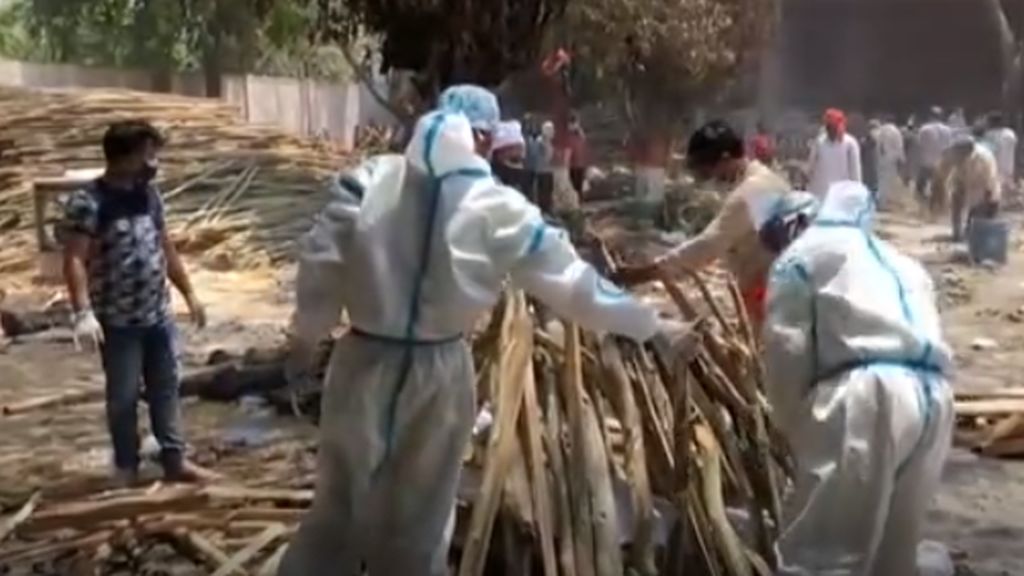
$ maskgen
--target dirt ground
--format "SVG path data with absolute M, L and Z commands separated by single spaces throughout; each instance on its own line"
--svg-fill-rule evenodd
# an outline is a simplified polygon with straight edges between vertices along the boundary
M 943 315 L 948 338 L 956 350 L 959 369 L 955 384 L 959 388 L 991 388 L 1020 384 L 1024 368 L 1024 257 L 1018 244 L 1012 248 L 1011 263 L 1001 270 L 966 265 L 960 252 L 947 239 L 944 223 L 924 223 L 916 218 L 885 216 L 880 227 L 881 234 L 922 260 L 933 274 L 942 295 Z M 1024 573 L 1024 463 L 983 459 L 955 449 L 947 465 L 942 490 L 928 519 L 927 536 L 948 545 L 979 576 L 1016 575 Z M 200 462 L 215 465 L 219 474 L 252 485 L 309 486 L 314 429 L 295 420 L 274 415 L 268 409 L 248 402 L 226 405 L 192 401 L 185 405 L 187 431 L 194 455 Z M 100 402 L 14 417 L 0 417 L 0 505 L 18 499 L 35 487 L 87 476 L 103 476 L 108 470 L 110 456 Z M 188 327 L 182 317 L 185 364 L 202 364 L 209 352 L 217 348 L 237 350 L 280 342 L 290 303 L 290 271 L 243 273 L 197 271 L 194 280 L 211 317 L 211 327 L 200 333 Z M 0 404 L 76 389 L 101 387 L 97 357 L 73 351 L 69 335 L 58 331 L 9 346 L 0 353 Z M 3 279 L 4 284 L 23 288 L 10 293 L 8 301 L 43 302 L 60 290 L 56 287 L 39 287 Z M 976 350 L 979 337 L 996 343 Z

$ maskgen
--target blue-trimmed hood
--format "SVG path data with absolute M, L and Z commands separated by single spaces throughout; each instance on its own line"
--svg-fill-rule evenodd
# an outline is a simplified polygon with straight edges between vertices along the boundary
M 463 114 L 435 111 L 425 115 L 417 122 L 413 136 L 405 152 L 405 156 L 409 163 L 435 177 L 440 178 L 457 172 L 474 171 L 483 171 L 490 174 L 490 164 L 477 154 L 471 125 L 467 117 Z
M 873 195 L 862 183 L 853 181 L 844 181 L 833 184 L 830 188 L 818 211 L 814 223 L 821 225 L 842 225 L 860 228 L 867 231 L 873 227 L 875 212 L 875 203 Z

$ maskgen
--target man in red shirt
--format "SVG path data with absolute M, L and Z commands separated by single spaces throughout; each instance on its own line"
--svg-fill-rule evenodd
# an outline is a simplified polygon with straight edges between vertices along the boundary
M 774 138 L 762 123 L 758 123 L 756 132 L 748 143 L 748 155 L 769 167 L 773 165 L 775 161 L 775 145 Z
M 577 115 L 573 114 L 570 118 L 568 138 L 569 156 L 569 174 L 571 183 L 578 196 L 582 201 L 586 180 L 586 173 L 589 163 L 587 145 L 587 139 Z

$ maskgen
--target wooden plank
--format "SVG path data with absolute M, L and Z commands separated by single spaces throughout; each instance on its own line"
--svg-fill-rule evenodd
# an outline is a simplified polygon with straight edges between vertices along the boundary
M 550 459 L 552 486 L 552 495 L 555 501 L 556 519 L 557 519 L 556 534 L 558 565 L 563 576 L 577 576 L 573 543 L 574 542 L 570 492 L 566 460 L 567 451 L 564 447 L 563 438 L 563 423 L 556 375 L 550 363 L 550 357 L 543 355 L 541 376 L 544 387 L 544 409 L 546 417 L 543 440 Z
M 964 390 L 956 391 L 955 398 L 957 402 L 963 401 L 982 400 L 1007 399 L 1024 399 L 1024 387 L 1005 387 L 986 390 Z
M 1024 414 L 1014 414 L 1000 420 L 988 428 L 981 445 L 983 449 L 998 442 L 1015 437 L 1024 436 Z
M 36 531 L 61 528 L 88 530 L 90 526 L 109 521 L 137 518 L 144 515 L 165 512 L 184 512 L 205 507 L 209 502 L 209 497 L 195 489 L 184 489 L 180 490 L 170 490 L 150 495 L 133 496 L 98 502 L 85 502 L 64 504 L 37 512 L 24 525 Z
M 93 390 L 77 390 L 69 391 L 58 394 L 38 397 L 14 403 L 4 405 L 2 409 L 3 415 L 8 416 L 18 415 L 54 407 L 101 401 L 105 395 L 105 391 L 101 388 Z
M 980 453 L 985 456 L 994 457 L 1007 458 L 1024 456 L 1024 438 L 1016 437 L 1018 438 L 1009 438 L 997 441 L 980 449 Z
M 288 547 L 287 542 L 278 546 L 274 553 L 268 557 L 266 561 L 262 565 L 257 572 L 257 576 L 275 576 L 277 573 L 281 562 Z
M 226 564 L 230 561 L 230 557 L 222 550 L 204 536 L 196 532 L 190 531 L 186 531 L 178 536 L 177 540 L 188 556 L 198 563 L 214 570 Z M 235 570 L 233 574 L 242 574 L 242 570 Z
M 39 501 L 41 493 L 37 491 L 20 507 L 18 511 L 0 520 L 0 544 L 9 536 L 24 522 L 31 516 Z
M 955 413 L 958 417 L 969 416 L 975 417 L 980 416 L 990 416 L 1007 415 L 1017 413 L 1024 413 L 1024 399 L 1014 399 L 977 400 L 955 401 Z
M 229 517 L 231 521 L 251 521 L 274 522 L 289 524 L 298 523 L 307 514 L 307 509 L 269 508 L 244 508 L 232 512 Z
M 287 533 L 286 527 L 280 524 L 275 524 L 270 526 L 249 544 L 233 556 L 214 573 L 213 576 L 229 576 L 245 566 L 244 565 L 255 557 L 265 548 L 282 536 Z
M 115 533 L 106 529 L 77 538 L 56 542 L 48 541 L 40 545 L 25 549 L 19 549 L 10 553 L 6 552 L 0 552 L 0 565 L 9 565 L 37 561 L 54 555 L 61 554 L 74 550 L 80 550 L 98 546 L 109 541 Z
M 215 500 L 231 501 L 231 500 L 275 502 L 288 503 L 298 506 L 308 506 L 312 504 L 314 494 L 313 490 L 290 490 L 256 489 L 241 487 L 212 486 L 204 489 L 203 493 Z
M 486 558 L 505 480 L 515 451 L 516 425 L 524 396 L 525 373 L 532 369 L 532 323 L 527 314 L 523 295 L 519 292 L 508 300 L 501 341 L 501 362 L 496 373 L 499 379 L 498 394 L 498 414 L 491 433 L 480 496 L 474 504 L 469 531 L 458 572 L 459 576 L 483 576 Z
M 541 549 L 541 557 L 545 576 L 558 576 L 557 559 L 554 536 L 555 514 L 551 499 L 552 495 L 545 462 L 541 427 L 543 422 L 538 402 L 537 389 L 533 370 L 526 370 L 524 386 L 524 408 L 521 421 L 527 450 L 533 500 L 535 525 Z
M 573 525 L 575 563 L 578 576 L 596 576 L 594 517 L 588 474 L 587 420 L 584 411 L 584 388 L 582 375 L 581 348 L 579 327 L 566 323 L 566 360 L 561 384 L 565 400 L 568 429 L 567 438 L 569 442 L 567 469 Z
M 634 511 L 634 523 L 632 527 L 632 545 L 630 549 L 629 564 L 641 574 L 652 574 L 657 573 L 655 559 L 653 496 L 647 466 L 639 408 L 617 343 L 612 338 L 604 338 L 600 348 L 600 356 L 609 389 L 611 402 L 618 412 L 623 430 L 626 475 L 631 485 L 631 495 Z

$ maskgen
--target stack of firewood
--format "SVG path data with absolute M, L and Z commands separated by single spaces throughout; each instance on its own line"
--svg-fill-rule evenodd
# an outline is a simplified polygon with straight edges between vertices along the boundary
M 786 449 L 773 425 L 760 387 L 761 373 L 748 325 L 741 315 L 726 317 L 723 306 L 704 288 L 705 306 L 695 307 L 677 285 L 666 282 L 667 291 L 685 317 L 693 322 L 693 332 L 674 356 L 566 327 L 561 338 L 535 326 L 523 296 L 509 297 L 487 332 L 475 342 L 480 365 L 481 397 L 495 406 L 494 423 L 485 447 L 473 457 L 482 469 L 482 482 L 468 522 L 459 531 L 462 550 L 459 576 L 482 575 L 493 544 L 492 532 L 500 513 L 519 530 L 520 540 L 502 538 L 499 555 L 509 561 L 504 573 L 525 574 L 522 558 L 529 558 L 547 574 L 591 574 L 595 575 L 699 573 L 741 575 L 770 574 L 780 514 L 780 496 L 790 467 Z M 669 502 L 677 517 L 666 541 L 658 542 L 655 501 Z M 621 482 L 628 486 L 631 523 L 623 534 L 613 486 Z M 743 509 L 750 524 L 750 538 L 743 538 L 726 509 Z M 742 310 L 733 290 L 734 310 Z
M 48 497 L 35 493 L 16 511 L 0 523 L 0 539 L 15 533 L 18 539 L 0 547 L 0 569 L 6 574 L 60 574 L 73 575 L 168 573 L 175 569 L 186 569 L 191 574 L 212 574 L 218 576 L 249 574 L 271 575 L 299 521 L 312 500 L 312 492 L 307 490 L 266 490 L 235 487 L 174 487 L 157 484 L 145 488 L 101 491 L 82 494 L 59 494 Z
M 112 121 L 143 118 L 154 123 L 169 139 L 162 154 L 159 181 L 167 206 L 169 224 L 184 249 L 205 250 L 215 247 L 236 266 L 247 266 L 284 258 L 296 236 L 308 229 L 310 218 L 323 205 L 326 176 L 350 163 L 350 158 L 328 142 L 300 139 L 269 127 L 247 125 L 231 105 L 215 100 L 111 90 L 58 90 L 36 91 L 4 88 L 0 90 L 0 213 L 0 232 L 5 240 L 0 250 L 0 273 L 31 269 L 35 255 L 34 237 L 30 233 L 34 224 L 32 189 L 36 179 L 60 177 L 68 170 L 103 168 L 101 137 Z
M 1024 457 L 1024 388 L 1018 387 L 980 391 L 958 391 L 956 395 L 955 410 L 957 417 L 957 427 L 955 435 L 955 443 L 985 456 L 1008 458 L 1017 458 Z

